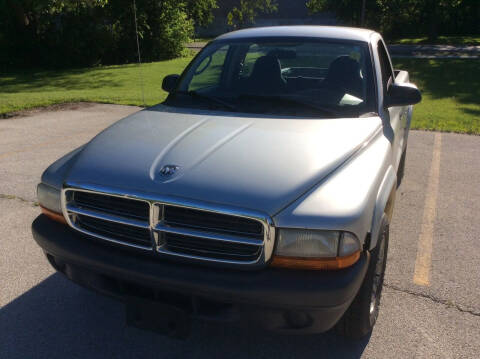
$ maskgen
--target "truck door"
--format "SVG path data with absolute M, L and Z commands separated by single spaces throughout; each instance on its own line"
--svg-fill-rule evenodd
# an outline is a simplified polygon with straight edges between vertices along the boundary
M 393 159 L 396 170 L 397 169 L 403 150 L 405 138 L 405 134 L 407 123 L 407 118 L 404 107 L 392 107 L 387 109 L 383 108 L 384 114 L 390 121 L 391 129 L 393 130 L 392 151 Z M 382 40 L 379 40 L 377 45 L 379 61 L 380 65 L 383 96 L 384 99 L 390 86 L 395 80 L 394 71 L 386 48 Z

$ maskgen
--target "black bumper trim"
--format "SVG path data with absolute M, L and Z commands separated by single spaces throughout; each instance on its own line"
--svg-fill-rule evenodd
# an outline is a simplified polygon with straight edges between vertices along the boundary
M 307 310 L 325 314 L 329 311 L 338 320 L 353 299 L 361 285 L 367 269 L 369 260 L 369 252 L 363 252 L 358 262 L 349 268 L 331 272 L 291 270 L 268 267 L 257 271 L 247 271 L 213 268 L 196 265 L 166 261 L 154 256 L 148 256 L 102 244 L 76 233 L 68 227 L 52 220 L 41 214 L 32 222 L 32 231 L 34 239 L 45 252 L 62 262 L 71 264 L 92 272 L 141 285 L 193 296 L 199 296 L 213 300 L 260 308 L 271 308 L 275 310 Z

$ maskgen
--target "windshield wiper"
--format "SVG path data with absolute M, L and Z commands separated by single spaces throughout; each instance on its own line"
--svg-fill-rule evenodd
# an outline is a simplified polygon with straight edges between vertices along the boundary
M 328 115 L 332 115 L 336 117 L 340 117 L 340 113 L 330 108 L 321 106 L 307 102 L 303 101 L 299 99 L 288 96 L 274 95 L 261 95 L 247 94 L 243 94 L 239 96 L 239 98 L 259 100 L 277 101 L 281 104 L 288 103 L 298 105 L 305 106 L 311 109 L 322 112 Z
M 176 93 L 189 96 L 193 98 L 196 98 L 208 101 L 208 102 L 220 105 L 231 110 L 232 111 L 237 111 L 237 109 L 234 105 L 220 99 L 219 98 L 207 95 L 194 90 L 189 90 L 191 91 L 179 91 Z

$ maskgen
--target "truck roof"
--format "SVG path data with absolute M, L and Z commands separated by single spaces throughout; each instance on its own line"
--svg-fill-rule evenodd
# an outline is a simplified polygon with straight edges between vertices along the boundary
M 283 26 L 261 27 L 252 28 L 239 30 L 224 34 L 216 38 L 216 40 L 228 40 L 254 38 L 279 37 L 313 37 L 329 39 L 345 40 L 349 40 L 369 42 L 371 35 L 375 33 L 373 30 L 358 28 L 338 26 L 312 26 L 303 25 L 299 26 Z

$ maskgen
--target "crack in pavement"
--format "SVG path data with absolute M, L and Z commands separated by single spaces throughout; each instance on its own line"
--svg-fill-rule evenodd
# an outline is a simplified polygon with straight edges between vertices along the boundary
M 36 201 L 29 200 L 16 195 L 6 194 L 0 193 L 0 199 L 16 200 L 24 203 L 28 203 L 33 205 L 34 207 L 39 206 L 39 203 Z
M 383 286 L 387 288 L 414 296 L 423 298 L 428 299 L 436 303 L 444 305 L 450 308 L 453 308 L 463 313 L 470 314 L 474 316 L 480 317 L 480 312 L 472 309 L 467 309 L 457 304 L 450 300 L 441 299 L 429 294 L 422 293 L 416 292 L 412 290 L 405 289 L 395 285 L 384 283 Z

